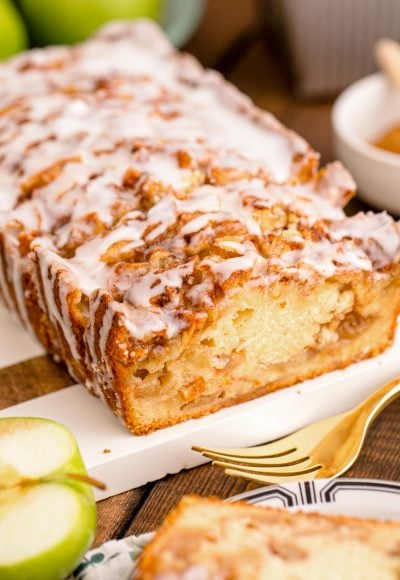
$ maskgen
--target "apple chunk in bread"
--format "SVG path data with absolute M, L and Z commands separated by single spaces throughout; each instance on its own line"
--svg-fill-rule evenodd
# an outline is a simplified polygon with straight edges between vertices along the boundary
M 0 577 L 4 580 L 56 580 L 66 577 L 77 564 L 93 540 L 96 522 L 96 509 L 90 482 L 77 445 L 72 433 L 62 425 L 45 419 L 12 417 L 0 419 Z

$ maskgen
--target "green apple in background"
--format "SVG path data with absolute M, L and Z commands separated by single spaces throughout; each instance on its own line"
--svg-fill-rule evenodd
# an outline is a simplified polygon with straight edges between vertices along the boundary
M 0 60 L 8 57 L 26 48 L 28 43 L 27 34 L 24 24 L 18 11 L 11 1 L 12 0 L 0 0 Z
M 99 26 L 112 19 L 126 19 L 142 17 L 157 19 L 160 15 L 163 2 L 159 0 L 19 0 L 19 4 L 35 43 L 42 44 L 72 43 L 83 40 L 92 34 Z
M 95 483 L 88 476 L 75 440 L 71 432 L 62 425 L 45 419 L 12 417 L 0 419 L 0 579 L 5 580 L 58 580 L 70 574 L 89 547 L 94 537 L 96 522 L 96 508 L 91 483 Z

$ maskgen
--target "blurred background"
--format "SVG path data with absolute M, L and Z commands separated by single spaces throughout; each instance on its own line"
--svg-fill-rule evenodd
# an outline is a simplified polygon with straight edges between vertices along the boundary
M 303 135 L 321 153 L 324 162 L 332 158 L 329 130 L 332 98 L 350 83 L 374 70 L 372 45 L 377 38 L 386 36 L 400 40 L 400 0 L 0 0 L 0 57 L 4 58 L 29 46 L 39 46 L 55 43 L 70 43 L 83 40 L 104 22 L 116 18 L 150 17 L 160 22 L 175 45 L 194 54 L 205 65 L 219 70 L 263 108 L 270 110 L 283 122 Z

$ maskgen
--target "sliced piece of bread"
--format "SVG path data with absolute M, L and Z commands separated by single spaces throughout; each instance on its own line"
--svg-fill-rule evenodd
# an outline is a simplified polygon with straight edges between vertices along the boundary
M 353 580 L 398 580 L 400 576 L 400 523 L 361 519 L 353 517 L 298 512 L 292 513 L 282 509 L 254 506 L 243 502 L 227 503 L 220 500 L 190 496 L 183 499 L 171 514 L 145 550 L 139 563 L 136 579 L 145 580 Z

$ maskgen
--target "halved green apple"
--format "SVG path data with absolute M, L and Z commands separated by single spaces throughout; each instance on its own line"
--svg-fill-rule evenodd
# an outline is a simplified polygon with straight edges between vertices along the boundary
M 79 562 L 93 540 L 96 523 L 96 509 L 91 485 L 76 442 L 71 432 L 62 425 L 45 419 L 12 417 L 0 419 L 0 579 L 5 580 L 58 580 L 67 576 Z

